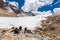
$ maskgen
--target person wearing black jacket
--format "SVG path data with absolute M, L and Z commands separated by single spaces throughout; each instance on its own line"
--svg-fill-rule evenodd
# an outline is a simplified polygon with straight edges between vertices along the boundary
M 18 34 L 22 29 L 22 26 L 18 27 L 20 28 L 16 28 L 12 27 L 11 29 L 13 30 L 10 32 L 14 32 L 14 34 Z

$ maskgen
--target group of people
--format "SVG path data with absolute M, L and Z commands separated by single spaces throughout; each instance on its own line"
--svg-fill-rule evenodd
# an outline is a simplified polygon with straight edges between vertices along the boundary
M 12 30 L 10 31 L 15 33 L 13 34 L 17 34 L 22 30 L 22 26 L 21 26 L 18 28 L 13 27 L 11 28 Z M 32 33 L 32 31 L 28 29 L 27 28 L 26 26 L 24 29 L 24 33 Z

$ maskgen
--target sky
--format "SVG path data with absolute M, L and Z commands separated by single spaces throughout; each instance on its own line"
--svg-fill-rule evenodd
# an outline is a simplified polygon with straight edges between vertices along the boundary
M 51 11 L 53 13 L 55 13 L 56 8 L 58 10 L 60 10 L 60 0 L 7 0 L 5 1 L 9 3 L 10 1 L 12 4 L 13 5 L 12 1 L 13 2 L 16 2 L 18 5 L 18 9 L 21 9 L 26 12 L 33 11 L 38 11 L 42 12 L 46 11 L 44 12 Z
M 52 4 L 50 5 L 43 6 L 43 7 L 38 9 L 38 11 L 46 11 L 51 10 L 53 13 L 53 9 L 56 8 L 60 8 L 60 2 L 58 2 L 59 0 L 54 0 Z M 57 2 L 59 3 L 55 4 Z

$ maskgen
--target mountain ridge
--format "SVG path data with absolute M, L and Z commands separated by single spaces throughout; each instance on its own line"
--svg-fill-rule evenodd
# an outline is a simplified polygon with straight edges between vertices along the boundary
M 0 0 L 0 14 L 2 14 L 2 15 L 0 15 L 0 16 L 12 17 L 13 16 L 14 17 L 34 16 L 35 14 L 31 12 L 25 12 L 22 10 L 17 9 L 18 8 L 10 4 L 6 4 L 6 3 L 4 3 L 4 1 Z M 3 12 L 2 12 L 3 11 Z M 6 12 L 5 11 L 6 11 Z M 4 13 L 5 12 L 5 13 Z

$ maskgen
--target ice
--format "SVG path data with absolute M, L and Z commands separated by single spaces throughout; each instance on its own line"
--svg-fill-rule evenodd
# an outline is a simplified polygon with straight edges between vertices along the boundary
M 46 17 L 49 15 L 38 15 L 36 16 L 32 16 L 28 17 L 30 16 L 26 17 L 0 17 L 0 28 L 6 28 L 17 27 L 18 28 L 20 26 L 24 27 L 22 28 L 28 27 L 28 29 L 34 30 L 36 26 L 37 27 L 39 27 L 37 26 L 42 27 L 40 26 L 41 20 L 46 20 L 45 16 Z

